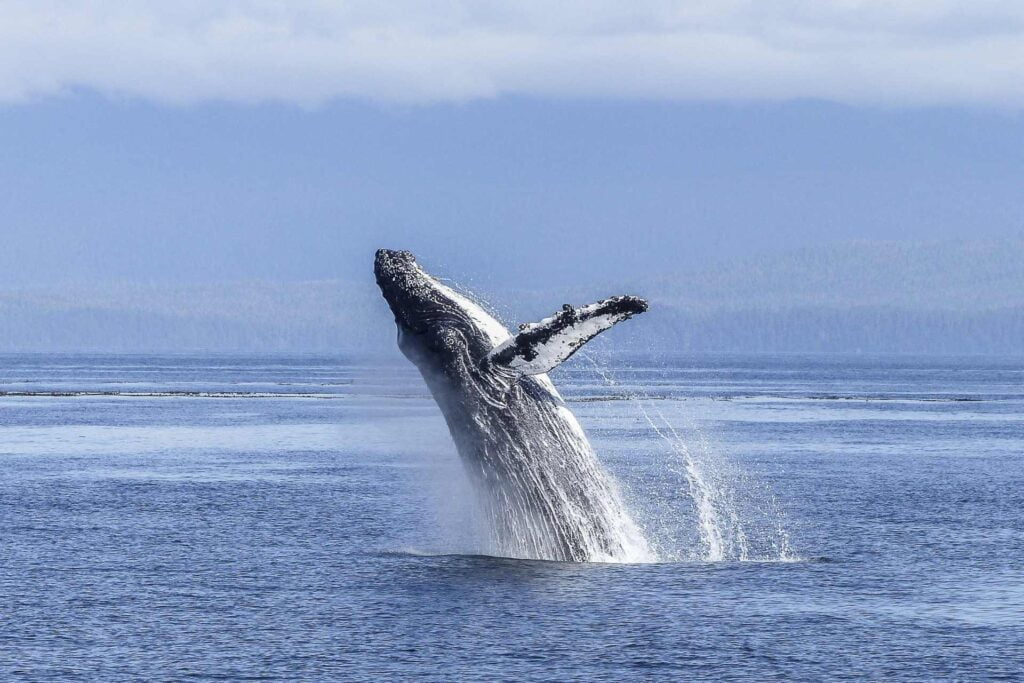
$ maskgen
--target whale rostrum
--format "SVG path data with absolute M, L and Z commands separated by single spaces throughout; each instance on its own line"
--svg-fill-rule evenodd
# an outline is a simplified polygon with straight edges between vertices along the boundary
M 546 375 L 599 333 L 647 309 L 647 302 L 635 296 L 617 296 L 577 308 L 567 305 L 552 317 L 522 326 L 515 336 L 477 303 L 423 271 L 409 251 L 378 250 L 374 266 L 376 280 L 396 319 L 400 351 L 417 366 L 442 413 L 489 524 L 491 551 L 504 556 L 569 561 L 645 561 L 654 558 L 646 540 L 628 512 L 615 483 L 599 462 L 578 422 Z

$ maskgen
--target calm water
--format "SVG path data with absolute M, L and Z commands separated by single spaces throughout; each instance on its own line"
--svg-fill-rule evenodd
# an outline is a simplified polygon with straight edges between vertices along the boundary
M 0 356 L 0 678 L 113 680 L 382 678 L 604 680 L 674 678 L 749 679 L 1018 679 L 1024 675 L 1024 360 L 799 357 L 585 358 L 553 374 L 663 561 L 645 565 L 576 565 L 482 556 L 482 531 L 442 420 L 412 366 L 349 358 L 278 357 Z

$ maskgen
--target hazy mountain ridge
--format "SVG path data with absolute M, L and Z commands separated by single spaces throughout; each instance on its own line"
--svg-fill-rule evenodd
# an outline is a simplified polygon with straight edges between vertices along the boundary
M 641 294 L 652 300 L 652 312 L 618 329 L 606 342 L 616 347 L 664 348 L 690 351 L 1020 353 L 1024 346 L 1024 237 L 996 241 L 915 243 L 863 242 L 794 251 L 693 272 L 637 277 L 634 283 L 585 283 L 570 290 L 518 288 L 483 293 L 507 324 L 536 319 L 555 311 L 565 301 L 579 304 L 622 291 Z M 324 281 L 290 283 L 244 282 L 198 285 L 121 285 L 19 290 L 0 294 L 0 351 L 394 351 L 394 329 L 389 311 L 368 274 L 358 282 Z
M 333 281 L 291 283 L 244 282 L 187 286 L 112 285 L 58 292 L 35 290 L 0 295 L 0 349 L 11 351 L 57 350 L 114 351 L 327 351 L 365 348 L 378 342 L 381 335 L 380 296 L 372 283 L 345 283 Z
M 994 241 L 913 243 L 889 242 L 859 242 L 790 251 L 653 282 L 655 294 L 676 305 L 696 310 L 732 309 L 749 307 L 787 309 L 814 306 L 846 307 L 867 306 L 896 307 L 917 310 L 991 310 L 1024 305 L 1024 237 Z

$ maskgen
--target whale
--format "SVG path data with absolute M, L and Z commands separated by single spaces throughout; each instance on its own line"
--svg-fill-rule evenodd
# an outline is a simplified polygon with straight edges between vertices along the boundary
M 502 556 L 571 562 L 640 562 L 654 560 L 654 553 L 626 506 L 617 483 L 602 466 L 580 424 L 547 375 L 588 341 L 620 322 L 647 311 L 647 301 L 633 295 L 616 296 L 578 307 L 567 304 L 552 316 L 536 322 L 521 325 L 514 334 L 473 299 L 424 271 L 410 251 L 379 249 L 374 260 L 374 277 L 396 321 L 398 347 L 418 369 L 441 413 L 487 522 L 489 551 Z

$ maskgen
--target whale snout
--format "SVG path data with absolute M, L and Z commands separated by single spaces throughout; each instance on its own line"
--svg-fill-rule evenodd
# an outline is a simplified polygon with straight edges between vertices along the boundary
M 382 277 L 393 277 L 399 274 L 407 272 L 416 265 L 415 257 L 410 251 L 400 250 L 378 249 L 375 256 L 375 264 L 374 268 L 375 274 L 379 282 Z
M 380 249 L 376 251 L 374 267 L 376 281 L 385 299 L 394 313 L 396 322 L 400 328 L 410 332 L 420 334 L 426 331 L 426 325 L 423 320 L 423 312 L 431 309 L 431 287 L 425 285 L 428 279 L 417 264 L 414 256 L 410 251 Z

